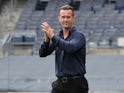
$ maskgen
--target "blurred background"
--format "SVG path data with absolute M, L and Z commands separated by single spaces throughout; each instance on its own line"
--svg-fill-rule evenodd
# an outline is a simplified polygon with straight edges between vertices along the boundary
M 123 69 L 124 63 L 124 5 L 124 0 L 0 0 L 0 91 L 7 92 L 19 91 L 38 92 L 50 92 L 51 88 L 51 83 L 56 79 L 54 69 L 54 53 L 46 58 L 39 58 L 38 51 L 43 40 L 43 34 L 41 30 L 40 26 L 42 22 L 46 21 L 55 29 L 55 33 L 58 33 L 61 27 L 57 20 L 58 12 L 59 7 L 65 4 L 68 4 L 74 7 L 76 19 L 74 26 L 85 35 L 86 39 L 87 56 L 86 61 L 87 61 L 86 65 L 87 71 L 86 77 L 88 78 L 90 90 L 91 93 L 124 93 L 124 67 Z

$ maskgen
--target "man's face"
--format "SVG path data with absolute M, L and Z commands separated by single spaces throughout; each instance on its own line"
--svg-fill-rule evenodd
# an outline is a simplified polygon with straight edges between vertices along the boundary
M 75 18 L 73 15 L 72 11 L 70 10 L 60 10 L 59 14 L 58 19 L 63 29 L 70 29 L 72 26 L 74 22 Z

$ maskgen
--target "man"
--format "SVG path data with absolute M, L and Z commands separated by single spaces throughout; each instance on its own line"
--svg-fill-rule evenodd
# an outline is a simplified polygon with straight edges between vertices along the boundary
M 51 28 L 47 22 L 43 22 L 41 25 L 42 30 L 44 33 L 44 41 L 39 50 L 39 53 L 40 57 L 45 57 L 48 55 L 50 55 L 55 49 L 55 65 L 56 75 L 58 79 L 52 83 L 52 89 L 51 93 L 88 93 L 88 83 L 84 75 L 86 73 L 85 66 L 85 59 L 86 53 L 85 42 L 85 38 L 83 34 L 76 29 L 73 25 L 74 21 L 75 21 L 74 10 L 71 6 L 67 5 L 63 5 L 59 10 L 58 20 L 60 23 L 62 27 L 62 29 L 58 35 L 55 35 L 54 33 L 54 29 Z

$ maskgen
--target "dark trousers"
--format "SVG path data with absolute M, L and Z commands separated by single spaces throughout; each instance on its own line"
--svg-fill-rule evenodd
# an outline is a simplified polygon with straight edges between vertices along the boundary
M 51 93 L 88 93 L 88 88 L 89 90 L 88 85 L 88 83 L 85 77 L 78 77 L 80 78 L 76 78 L 72 79 L 74 78 L 68 80 L 67 82 L 62 82 L 61 79 L 58 79 L 52 83 L 52 89 Z

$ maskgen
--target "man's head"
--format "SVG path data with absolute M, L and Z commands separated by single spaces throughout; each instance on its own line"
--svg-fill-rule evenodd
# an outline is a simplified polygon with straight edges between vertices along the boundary
M 74 10 L 73 7 L 72 7 L 69 5 L 66 5 L 62 6 L 59 10 L 59 12 L 58 19 L 63 29 L 69 30 L 73 25 L 75 18 L 74 14 Z

